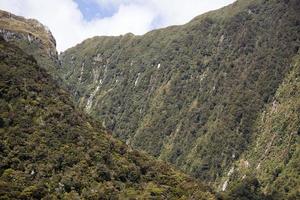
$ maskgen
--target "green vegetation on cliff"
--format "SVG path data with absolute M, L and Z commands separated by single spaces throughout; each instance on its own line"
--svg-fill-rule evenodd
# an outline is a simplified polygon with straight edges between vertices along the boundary
M 130 149 L 124 143 L 114 139 L 101 128 L 98 123 L 75 108 L 72 101 L 67 92 L 61 89 L 45 70 L 39 66 L 34 58 L 26 54 L 20 49 L 0 39 L 0 46 L 0 175 L 0 199 L 131 199 L 214 199 L 214 196 L 207 187 L 195 181 L 162 162 L 155 161 L 145 155 Z
M 299 50 L 300 42 L 300 5 L 298 0 L 240 0 L 222 9 L 200 16 L 183 26 L 176 26 L 150 32 L 142 36 L 137 36 L 130 34 L 118 37 L 97 37 L 91 38 L 61 54 L 62 64 L 60 73 L 79 106 L 91 115 L 100 119 L 105 127 L 113 131 L 114 135 L 136 148 L 146 151 L 157 157 L 170 162 L 196 177 L 209 182 L 221 190 L 226 186 L 224 181 L 232 165 L 237 162 L 255 140 L 255 135 L 259 134 L 257 124 L 263 111 L 275 100 L 276 91 L 291 69 L 292 60 Z
M 300 171 L 299 167 L 300 87 L 299 83 L 300 61 L 299 49 L 300 43 L 300 5 L 298 0 L 239 0 L 232 5 L 197 17 L 188 24 L 152 31 L 142 36 L 130 34 L 117 37 L 98 37 L 90 38 L 60 55 L 61 67 L 55 49 L 55 41 L 49 31 L 40 23 L 0 11 L 0 34 L 9 44 L 1 41 L 0 62 L 0 197 L 5 199 L 18 198 L 28 199 L 45 197 L 49 199 L 56 198 L 75 199 L 79 197 L 86 199 L 199 199 L 214 199 L 208 188 L 192 180 L 164 163 L 155 161 L 143 154 L 128 148 L 123 142 L 113 139 L 114 134 L 135 149 L 143 150 L 163 160 L 171 162 L 191 175 L 204 181 L 220 192 L 220 199 L 300 199 Z M 54 80 L 60 76 L 74 97 L 78 109 L 67 93 Z M 107 134 L 102 127 L 110 130 L 113 134 Z M 30 55 L 26 56 L 20 49 Z M 90 115 L 83 114 L 82 109 Z
M 256 123 L 257 125 L 250 147 L 244 154 L 231 168 L 232 169 L 227 180 L 233 182 L 230 188 L 233 192 L 237 186 L 238 187 L 245 182 L 244 179 L 251 177 L 256 177 L 260 183 L 262 192 L 276 199 L 300 199 L 300 143 L 300 57 L 300 53 L 293 58 L 291 70 L 275 94 L 273 102 L 268 105 L 266 110 L 262 112 Z

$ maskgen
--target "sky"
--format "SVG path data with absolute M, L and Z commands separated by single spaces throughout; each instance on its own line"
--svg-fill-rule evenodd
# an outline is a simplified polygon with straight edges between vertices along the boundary
M 220 8 L 234 2 L 236 0 L 0 0 L 0 9 L 8 11 L 27 18 L 35 18 L 48 27 L 49 27 L 57 42 L 57 47 L 58 51 L 63 51 L 81 42 L 85 39 L 98 35 L 108 35 L 115 36 L 125 34 L 130 32 L 139 35 L 144 34 L 151 30 L 172 25 L 180 25 L 186 23 L 195 17 L 208 11 Z

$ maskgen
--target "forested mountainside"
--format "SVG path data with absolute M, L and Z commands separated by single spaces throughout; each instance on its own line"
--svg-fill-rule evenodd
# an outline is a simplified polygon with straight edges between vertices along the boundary
M 113 138 L 105 132 L 99 123 L 76 109 L 70 97 L 50 76 L 45 69 L 38 66 L 37 61 L 12 44 L 0 39 L 0 46 L 0 161 L 0 199 L 144 199 L 215 199 L 209 188 L 195 181 L 162 162 L 155 161 L 147 156 L 129 148 L 122 142 Z
M 239 0 L 233 4 L 221 9 L 197 17 L 184 26 L 175 26 L 150 32 L 142 36 L 128 34 L 118 37 L 96 37 L 88 39 L 61 54 L 62 66 L 59 72 L 75 98 L 78 105 L 91 115 L 100 119 L 104 127 L 111 130 L 113 134 L 135 148 L 143 150 L 159 158 L 170 162 L 194 176 L 210 183 L 220 190 L 225 190 L 230 182 L 227 175 L 233 166 L 239 164 L 249 166 L 249 170 L 262 159 L 257 176 L 260 181 L 264 181 L 266 190 L 281 182 L 277 178 L 287 173 L 296 174 L 298 168 L 292 163 L 300 157 L 295 149 L 298 144 L 299 131 L 295 130 L 300 124 L 294 117 L 298 117 L 298 112 L 293 112 L 294 101 L 284 101 L 282 106 L 289 111 L 283 116 L 279 113 L 273 113 L 269 109 L 273 105 L 277 105 L 283 88 L 287 87 L 283 81 L 288 79 L 293 69 L 296 74 L 297 68 L 293 68 L 293 59 L 299 51 L 300 41 L 300 4 L 298 0 Z M 286 161 L 282 162 L 280 152 L 287 151 Z M 261 154 L 262 149 L 266 148 L 265 143 L 270 145 L 267 154 Z M 295 177 L 296 183 L 299 187 L 299 178 Z M 269 123 L 262 122 L 262 115 Z M 279 162 L 281 170 L 276 169 Z M 270 177 L 274 171 L 276 177 Z M 296 94 L 289 94 L 297 99 Z M 274 143 L 269 143 L 274 136 Z M 282 146 L 289 143 L 288 148 Z
M 22 18 L 0 10 L 0 34 L 8 43 L 1 41 L 0 62 L 0 134 L 1 138 L 0 197 L 30 199 L 34 198 L 105 199 L 215 199 L 209 189 L 168 166 L 130 148 L 112 137 L 116 136 L 135 149 L 143 150 L 163 160 L 171 162 L 179 168 L 221 191 L 216 198 L 225 199 L 300 199 L 299 137 L 300 117 L 299 99 L 300 47 L 300 5 L 298 0 L 239 0 L 232 5 L 197 17 L 188 24 L 152 31 L 142 36 L 128 34 L 118 37 L 97 37 L 91 38 L 57 56 L 54 39 L 49 30 L 35 20 Z M 60 88 L 65 85 L 69 88 L 67 92 Z M 104 129 L 111 131 L 113 136 L 107 134 Z M 72 101 L 68 94 L 74 95 Z
M 299 52 L 292 60 L 291 69 L 280 86 L 277 90 L 274 97 L 274 101 L 270 104 L 261 112 L 256 121 L 255 129 L 251 143 L 245 153 L 230 167 L 222 185 L 224 188 L 229 184 L 234 198 L 237 191 L 241 191 L 242 187 L 249 188 L 244 182 L 253 183 L 257 177 L 262 193 L 268 194 L 275 199 L 300 199 L 300 147 L 299 143 L 300 127 L 300 52 Z

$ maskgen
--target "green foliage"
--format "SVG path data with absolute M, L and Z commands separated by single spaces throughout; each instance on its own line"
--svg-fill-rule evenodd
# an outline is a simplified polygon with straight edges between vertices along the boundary
M 0 134 L 0 199 L 123 199 L 128 197 L 138 199 L 149 195 L 165 199 L 193 198 L 198 196 L 204 199 L 215 199 L 209 188 L 193 180 L 164 163 L 156 161 L 143 154 L 129 149 L 124 143 L 114 139 L 111 135 L 105 132 L 98 122 L 83 114 L 80 110 L 76 109 L 68 93 L 61 89 L 44 69 L 39 67 L 33 57 L 27 55 L 21 50 L 10 44 L 0 40 L 0 117 L 1 121 Z
M 0 160 L 0 195 L 5 199 L 20 198 L 105 199 L 169 199 L 208 199 L 213 198 L 208 188 L 197 184 L 164 164 L 155 162 L 147 157 L 128 148 L 122 143 L 105 134 L 100 125 L 111 130 L 113 134 L 135 148 L 140 149 L 171 163 L 198 178 L 207 181 L 218 188 L 229 181 L 229 189 L 224 195 L 224 199 L 299 199 L 299 192 L 299 104 L 299 56 L 299 33 L 300 3 L 296 0 L 240 0 L 232 5 L 197 17 L 188 24 L 154 31 L 142 36 L 128 34 L 118 37 L 93 37 L 61 54 L 62 64 L 60 69 L 55 50 L 47 45 L 49 38 L 45 39 L 43 31 L 33 29 L 21 18 L 1 18 L 0 26 L 17 33 L 11 42 L 33 56 L 25 56 L 13 47 L 1 42 L 0 121 Z M 56 79 L 60 75 L 72 93 L 77 104 L 92 116 L 101 119 L 97 123 L 75 108 L 71 99 L 37 64 L 44 68 Z M 28 41 L 26 37 L 33 35 L 43 40 Z
M 261 189 L 259 183 L 259 182 L 256 178 L 252 177 L 247 177 L 246 179 L 239 183 L 237 183 L 233 186 L 232 187 L 230 191 L 227 193 L 230 193 L 223 196 L 225 196 L 224 199 L 228 199 L 228 200 L 232 199 L 239 200 L 265 200 L 270 199 L 270 197 L 266 197 L 260 190 Z
M 257 120 L 268 105 L 273 102 L 275 93 L 291 68 L 292 59 L 299 49 L 299 28 L 300 8 L 297 0 L 281 1 L 273 0 L 269 1 L 259 0 L 248 1 L 241 0 L 228 7 L 197 17 L 188 24 L 153 31 L 142 36 L 126 35 L 118 37 L 96 37 L 88 39 L 62 54 L 62 67 L 59 72 L 72 93 L 77 104 L 92 116 L 99 118 L 104 126 L 112 131 L 114 135 L 138 149 L 143 150 L 159 158 L 170 162 L 196 177 L 218 186 L 230 167 L 248 148 L 252 141 L 257 128 Z M 285 126 L 275 128 L 284 130 Z
M 242 177 L 247 176 L 254 176 L 259 180 L 261 187 L 261 191 L 273 199 L 299 199 L 300 195 L 300 176 L 299 178 L 300 170 L 299 166 L 300 158 L 299 134 L 300 120 L 299 112 L 300 108 L 300 56 L 299 53 L 293 59 L 290 71 L 276 92 L 274 100 L 266 109 L 257 120 L 257 124 L 255 133 L 252 139 L 252 143 L 242 157 L 249 163 L 248 168 L 237 163 L 236 165 L 237 169 L 231 180 L 234 186 L 237 182 L 244 182 Z

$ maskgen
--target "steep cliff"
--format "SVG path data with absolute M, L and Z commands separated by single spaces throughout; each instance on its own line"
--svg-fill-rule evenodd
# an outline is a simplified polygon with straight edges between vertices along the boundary
M 142 36 L 128 34 L 117 37 L 97 37 L 91 38 L 57 56 L 54 38 L 45 27 L 35 20 L 22 18 L 6 12 L 0 11 L 0 34 L 9 44 L 1 41 L 0 133 L 1 165 L 0 192 L 8 198 L 52 197 L 51 193 L 60 198 L 97 198 L 101 196 L 108 198 L 184 198 L 196 199 L 214 198 L 208 188 L 197 183 L 166 165 L 155 161 L 142 154 L 127 148 L 125 144 L 114 139 L 101 128 L 103 126 L 135 149 L 143 150 L 163 160 L 171 162 L 188 173 L 214 186 L 216 190 L 223 191 L 219 198 L 230 199 L 298 199 L 300 191 L 299 146 L 299 88 L 300 5 L 298 0 L 241 0 L 224 8 L 196 17 L 189 24 L 152 31 Z M 84 114 L 74 106 L 66 92 L 60 89 L 62 82 L 56 82 L 51 79 L 61 79 L 73 95 L 77 105 L 98 122 Z M 32 57 L 26 56 L 15 44 Z
M 113 131 L 114 135 L 136 148 L 143 150 L 159 158 L 170 162 L 198 178 L 212 183 L 218 188 L 224 181 L 231 166 L 239 160 L 252 143 L 257 132 L 257 122 L 267 107 L 275 101 L 275 94 L 284 79 L 292 68 L 292 60 L 299 50 L 300 42 L 300 3 L 296 0 L 239 0 L 233 4 L 221 9 L 197 17 L 184 26 L 175 26 L 153 31 L 141 36 L 129 34 L 118 37 L 98 37 L 90 38 L 61 54 L 62 66 L 59 72 L 75 98 L 78 105 L 91 115 L 101 119 L 103 126 Z
M 273 100 L 260 115 L 257 119 L 256 124 L 256 129 L 253 135 L 252 142 L 248 149 L 234 165 L 230 166 L 228 172 L 227 176 L 221 186 L 224 191 L 227 184 L 231 190 L 236 191 L 245 180 L 256 177 L 260 183 L 262 192 L 271 196 L 275 199 L 300 199 L 300 144 L 300 73 L 300 53 L 293 58 L 291 69 L 276 93 Z

